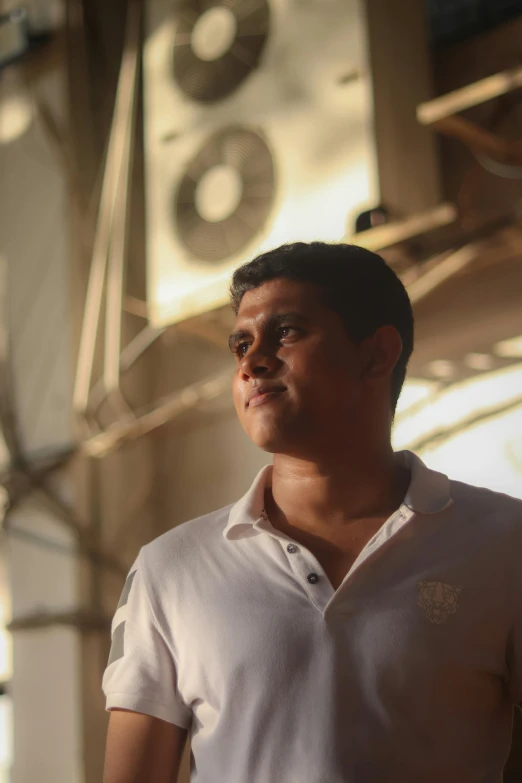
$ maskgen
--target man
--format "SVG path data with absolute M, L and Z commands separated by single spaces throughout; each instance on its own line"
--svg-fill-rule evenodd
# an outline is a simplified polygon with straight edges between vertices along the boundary
M 239 419 L 254 444 L 273 454 L 273 465 L 262 469 L 247 495 L 234 505 L 175 528 L 143 548 L 131 570 L 113 624 L 113 646 L 103 685 L 110 714 L 105 783 L 173 783 L 186 737 L 191 734 L 192 783 L 500 783 L 510 743 L 513 706 L 522 700 L 522 571 L 518 565 L 522 542 L 522 502 L 448 479 L 426 468 L 411 452 L 394 454 L 389 441 L 393 415 L 413 346 L 413 315 L 404 286 L 379 256 L 353 246 L 297 243 L 267 253 L 234 272 L 231 293 L 237 321 L 230 343 L 237 365 L 232 391 Z

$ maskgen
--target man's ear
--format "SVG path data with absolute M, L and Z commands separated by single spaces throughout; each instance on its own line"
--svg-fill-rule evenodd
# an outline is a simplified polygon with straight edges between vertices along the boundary
M 394 369 L 401 355 L 403 346 L 401 337 L 397 329 L 392 326 L 385 325 L 376 330 L 374 335 L 364 340 L 361 346 L 363 353 L 363 376 L 370 378 L 388 377 L 392 375 Z

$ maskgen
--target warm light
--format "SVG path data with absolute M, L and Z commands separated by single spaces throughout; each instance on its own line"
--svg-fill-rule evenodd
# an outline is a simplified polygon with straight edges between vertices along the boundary
M 505 358 L 522 358 L 522 334 L 520 336 L 497 343 L 494 348 L 494 351 L 497 356 Z
M 432 395 L 424 403 L 404 412 L 396 417 L 393 440 L 396 448 L 415 448 L 429 440 L 446 435 L 466 426 L 478 417 L 485 416 L 505 407 L 517 404 L 518 400 L 522 407 L 522 363 L 497 371 L 479 376 L 451 386 Z
M 30 126 L 33 118 L 32 107 L 29 99 L 22 94 L 10 94 L 5 95 L 2 90 L 0 94 L 0 143 L 5 144 L 11 143 L 26 133 Z
M 442 380 L 451 379 L 455 374 L 455 367 L 454 363 L 446 360 L 437 360 L 430 363 L 427 367 L 429 374 Z
M 3 696 L 0 700 L 0 775 L 3 770 L 9 770 L 13 762 L 13 738 L 12 734 L 13 716 L 12 702 L 10 698 Z
M 410 378 L 405 383 L 398 401 L 396 410 L 396 414 L 401 414 L 410 409 L 417 404 L 425 400 L 439 388 L 439 384 L 421 379 Z
M 7 69 L 2 72 L 2 78 L 0 82 L 0 144 L 10 144 L 27 132 L 33 121 L 33 107 L 21 76 L 16 69 Z
M 478 371 L 487 371 L 493 369 L 495 363 L 493 358 L 490 354 L 474 353 L 469 353 L 464 359 L 464 363 L 471 369 Z
M 11 647 L 9 638 L 6 631 L 0 631 L 0 676 L 4 680 L 10 677 L 12 668 L 11 663 Z
M 416 452 L 430 468 L 441 471 L 453 479 L 488 488 L 522 498 L 522 452 L 520 448 L 522 437 L 522 407 L 479 422 L 458 431 L 439 443 L 435 442 L 424 448 L 417 449 Z

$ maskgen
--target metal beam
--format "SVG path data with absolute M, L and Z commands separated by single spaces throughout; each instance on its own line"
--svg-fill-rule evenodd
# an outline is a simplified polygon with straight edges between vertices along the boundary
M 87 631 L 100 631 L 105 633 L 110 632 L 111 623 L 111 619 L 107 617 L 84 611 L 60 612 L 48 612 L 44 611 L 15 618 L 5 626 L 10 633 L 22 631 L 45 629 L 56 626 L 71 626 L 80 630 Z
M 511 69 L 493 75 L 444 95 L 420 104 L 417 109 L 417 117 L 419 122 L 424 125 L 430 125 L 488 101 L 492 100 L 518 88 L 522 87 L 522 67 Z
M 157 329 L 148 324 L 128 343 L 122 351 L 119 358 L 120 366 L 120 376 L 125 374 L 159 337 L 167 330 L 163 328 Z M 106 388 L 102 378 L 92 388 L 89 400 L 88 411 L 94 415 L 106 397 Z
M 476 259 L 484 249 L 484 243 L 477 242 L 466 245 L 439 258 L 436 263 L 430 264 L 430 269 L 406 286 L 410 301 L 415 304 L 452 277 L 461 271 Z
M 194 384 L 159 401 L 152 410 L 137 416 L 135 420 L 129 421 L 121 421 L 113 425 L 105 431 L 89 438 L 82 443 L 81 447 L 86 454 L 95 457 L 101 457 L 112 451 L 126 441 L 136 439 L 153 431 L 183 414 L 215 399 L 230 391 L 233 372 L 229 370 L 202 381 Z
M 125 164 L 129 165 L 128 152 L 130 126 L 133 118 L 139 56 L 141 21 L 141 4 L 135 0 L 129 4 L 125 49 L 121 67 L 100 202 L 99 213 L 91 263 L 80 341 L 79 354 L 73 399 L 73 407 L 81 416 L 87 410 L 106 273 L 108 256 L 116 211 L 118 207 L 126 212 L 126 197 L 119 196 L 120 177 L 124 176 Z M 126 177 L 123 184 L 128 184 Z
M 417 108 L 417 118 L 420 124 L 431 127 L 444 134 L 458 139 L 475 152 L 481 152 L 497 161 L 513 164 L 522 164 L 522 142 L 507 140 L 458 115 L 464 111 L 504 95 L 522 86 L 522 67 L 498 73 L 437 98 L 420 104 Z
M 130 178 L 134 156 L 135 131 L 137 107 L 137 81 L 139 64 L 141 19 L 137 5 L 133 3 L 129 10 L 129 28 L 127 45 L 124 52 L 121 73 L 121 86 L 129 89 L 129 94 L 125 93 L 125 99 L 127 113 L 122 131 L 122 142 L 120 166 L 109 253 L 106 300 L 105 349 L 103 378 L 108 395 L 120 391 L 120 358 L 124 275 L 129 223 Z
M 379 251 L 418 237 L 430 231 L 438 229 L 451 224 L 457 220 L 458 214 L 455 205 L 448 203 L 443 203 L 435 208 L 399 221 L 395 221 L 391 223 L 373 228 L 346 238 L 347 243 L 357 245 L 373 251 Z

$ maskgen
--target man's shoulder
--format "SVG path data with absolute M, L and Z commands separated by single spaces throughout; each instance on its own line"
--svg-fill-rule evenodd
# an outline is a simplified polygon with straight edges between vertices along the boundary
M 142 548 L 141 555 L 148 567 L 148 571 L 161 571 L 163 566 L 169 568 L 173 565 L 187 564 L 194 564 L 195 559 L 220 549 L 225 541 L 223 533 L 228 521 L 233 504 L 179 524 L 151 541 Z
M 469 512 L 477 519 L 489 520 L 496 524 L 504 524 L 522 526 L 522 500 L 513 496 L 481 486 L 476 486 L 459 481 L 450 480 L 451 496 L 454 502 L 454 508 L 456 512 Z

